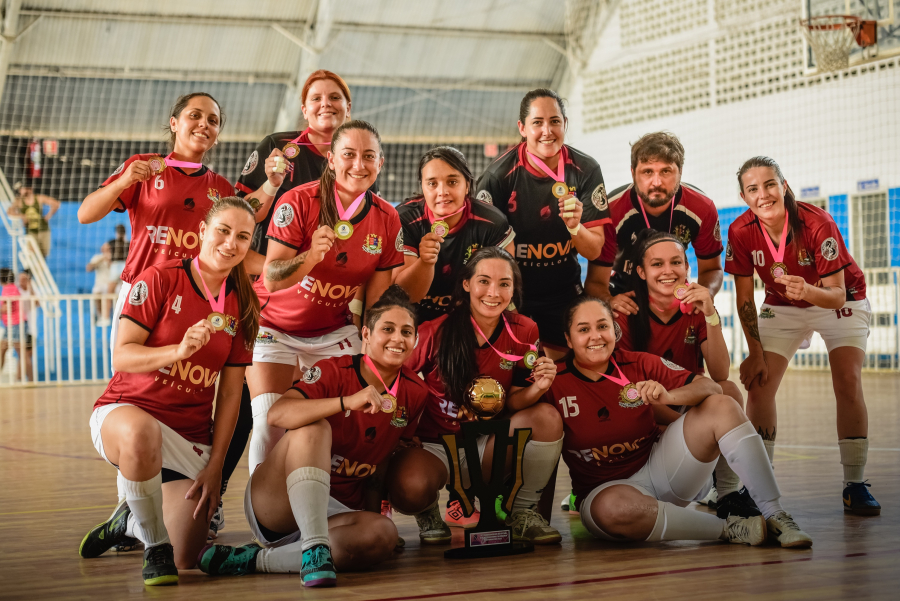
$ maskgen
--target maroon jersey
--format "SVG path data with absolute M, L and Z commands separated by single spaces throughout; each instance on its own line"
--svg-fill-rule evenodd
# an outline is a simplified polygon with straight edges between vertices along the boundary
M 403 366 L 399 374 L 400 381 L 397 392 L 397 407 L 393 413 L 380 412 L 374 415 L 358 411 L 339 412 L 327 418 L 332 430 L 331 496 L 351 509 L 363 509 L 363 486 L 365 478 L 375 473 L 378 466 L 390 456 L 400 439 L 412 439 L 425 406 L 428 395 L 425 385 L 415 372 Z M 353 395 L 368 386 L 360 371 L 362 355 L 329 358 L 318 362 L 292 386 L 309 400 Z
M 95 402 L 94 408 L 114 403 L 127 403 L 139 407 L 190 441 L 211 445 L 212 410 L 217 378 L 224 366 L 246 366 L 252 364 L 252 351 L 247 349 L 239 322 L 240 310 L 236 293 L 230 278 L 227 283 L 224 309 L 225 327 L 211 336 L 208 343 L 188 358 L 148 373 L 124 373 L 117 370 L 103 395 Z M 150 332 L 145 344 L 148 348 L 180 344 L 186 331 L 200 320 L 207 319 L 213 309 L 190 275 L 190 259 L 168 261 L 151 267 L 137 276 L 123 309 L 121 319 L 129 319 Z
M 812 285 L 819 285 L 821 279 L 843 270 L 847 301 L 866 299 L 866 282 L 863 274 L 847 249 L 843 239 L 832 217 L 825 211 L 811 204 L 798 202 L 797 207 L 803 226 L 798 234 L 800 238 L 798 243 L 793 234 L 789 235 L 783 259 L 788 274 L 803 277 L 806 282 Z M 728 247 L 726 251 L 725 271 L 736 276 L 752 276 L 754 269 L 767 289 L 765 303 L 776 306 L 792 305 L 799 307 L 811 307 L 809 302 L 790 300 L 784 296 L 785 286 L 775 283 L 771 270 L 774 261 L 757 217 L 748 209 L 729 226 Z
M 424 416 L 416 434 L 424 440 L 435 440 L 442 434 L 460 432 L 460 400 L 446 398 L 443 384 L 437 367 L 437 355 L 440 344 L 440 329 L 448 314 L 420 325 L 418 345 L 406 364 L 412 371 L 422 373 L 430 395 Z M 479 375 L 491 377 L 501 384 L 508 395 L 512 386 L 527 388 L 531 370 L 524 365 L 524 358 L 514 362 L 500 357 L 490 346 L 505 354 L 524 355 L 529 349 L 529 343 L 540 347 L 538 328 L 532 320 L 520 314 L 504 312 L 514 336 L 523 344 L 514 341 L 501 320 L 489 338 L 490 345 L 486 343 L 476 350 L 477 371 Z
M 650 336 L 647 342 L 646 352 L 663 358 L 694 373 L 704 373 L 701 345 L 707 338 L 706 322 L 703 313 L 685 314 L 679 310 L 667 324 L 651 311 L 648 311 L 650 319 Z M 634 351 L 635 347 L 630 329 L 630 319 L 638 317 L 621 314 L 616 318 L 616 348 L 625 351 Z
M 694 187 L 683 182 L 673 199 L 674 211 L 670 207 L 657 217 L 648 213 L 646 222 L 636 190 L 632 184 L 612 192 L 609 205 L 611 222 L 606 224 L 604 245 L 599 258 L 593 263 L 607 267 L 612 267 L 614 271 L 610 285 L 615 295 L 629 290 L 625 275 L 632 273 L 633 245 L 638 233 L 647 228 L 647 221 L 654 230 L 672 233 L 682 241 L 685 246 L 692 244 L 698 259 L 710 259 L 719 256 L 723 249 L 717 211 L 714 202 Z
M 578 504 L 596 487 L 606 482 L 628 478 L 637 472 L 648 460 L 653 444 L 661 436 L 651 406 L 646 405 L 630 408 L 620 405 L 620 397 L 623 387 L 603 377 L 595 383 L 577 370 L 570 359 L 557 364 L 557 376 L 542 400 L 552 405 L 560 412 L 564 425 L 563 457 L 569 469 L 574 493 Z M 691 382 L 696 375 L 655 355 L 625 351 L 616 348 L 613 356 L 624 376 L 632 383 L 648 380 L 657 381 L 668 390 L 679 388 Z M 618 378 L 618 373 L 611 361 L 605 374 Z
M 333 247 L 306 277 L 290 288 L 274 292 L 267 292 L 262 277 L 254 284 L 262 306 L 260 324 L 287 334 L 302 337 L 321 336 L 352 322 L 348 305 L 360 287 L 364 285 L 375 271 L 390 270 L 403 264 L 403 240 L 398 213 L 389 203 L 368 191 L 363 207 L 351 221 L 354 234 L 347 240 L 335 239 Z M 315 181 L 292 189 L 282 197 L 275 209 L 269 228 L 268 238 L 303 253 L 309 249 L 312 235 L 319 226 L 319 182 Z
M 199 225 L 205 218 L 214 201 L 234 194 L 234 190 L 228 180 L 204 166 L 192 174 L 186 174 L 178 167 L 167 167 L 161 174 L 155 175 L 145 182 L 139 182 L 120 193 L 117 212 L 127 211 L 131 221 L 132 237 L 121 279 L 131 284 L 137 275 L 152 266 L 177 258 L 193 258 L 199 251 Z M 105 187 L 118 179 L 131 163 L 138 160 L 146 161 L 158 154 L 141 154 L 130 157 L 100 186 Z

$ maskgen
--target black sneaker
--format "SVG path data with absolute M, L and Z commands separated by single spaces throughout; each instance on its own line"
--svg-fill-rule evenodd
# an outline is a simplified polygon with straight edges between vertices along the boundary
M 738 491 L 732 492 L 725 496 L 717 499 L 716 506 L 716 514 L 721 519 L 725 519 L 729 516 L 737 516 L 745 518 L 753 517 L 761 515 L 760 511 L 747 490 L 745 486 Z
M 261 549 L 261 546 L 255 543 L 251 543 L 237 547 L 209 544 L 200 551 L 197 564 L 200 570 L 211 575 L 242 575 L 256 573 L 256 557 Z
M 880 505 L 869 492 L 868 487 L 872 486 L 865 481 L 857 483 L 850 483 L 843 491 L 842 495 L 844 507 L 844 511 L 852 513 L 856 515 L 869 516 L 880 515 L 881 509 Z
M 125 535 L 128 517 L 131 513 L 127 503 L 123 500 L 118 506 L 111 517 L 107 521 L 96 526 L 88 532 L 82 541 L 79 550 L 80 556 L 84 558 L 96 558 L 114 546 L 129 538 Z
M 122 541 L 112 547 L 112 549 L 117 553 L 123 553 L 138 550 L 143 550 L 144 547 L 141 541 L 133 537 L 125 536 Z
M 172 545 L 168 542 L 148 548 L 144 552 L 144 557 L 142 571 L 143 580 L 145 585 L 152 586 L 156 586 L 178 584 L 178 571 L 174 562 L 174 553 Z

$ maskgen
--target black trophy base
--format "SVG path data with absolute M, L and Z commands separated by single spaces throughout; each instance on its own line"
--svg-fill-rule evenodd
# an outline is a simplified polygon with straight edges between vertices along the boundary
M 475 530 L 464 531 L 465 546 L 446 550 L 444 556 L 448 559 L 470 559 L 506 556 L 522 554 L 534 551 L 534 545 L 529 542 L 513 542 L 511 530 L 507 528 L 502 528 L 495 530 L 479 530 L 476 526 Z

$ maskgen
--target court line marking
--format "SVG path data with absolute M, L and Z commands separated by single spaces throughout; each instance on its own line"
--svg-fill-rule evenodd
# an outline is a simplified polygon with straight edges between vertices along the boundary
M 15 512 L 6 512 L 0 513 L 0 516 L 22 515 L 29 514 L 48 513 L 81 511 L 97 509 L 110 509 L 115 507 L 118 505 L 113 504 L 109 505 L 91 506 L 65 508 L 56 508 L 37 510 L 31 510 Z M 243 495 L 239 496 L 227 496 L 221 498 L 224 500 L 243 500 Z
M 560 582 L 497 588 L 491 588 L 441 593 L 434 593 L 401 597 L 376 598 L 370 601 L 404 601 L 416 599 L 427 599 L 502 592 L 556 588 L 606 582 L 638 579 L 643 578 L 727 569 L 783 564 L 789 564 L 819 560 L 830 560 L 874 556 L 890 555 L 900 553 L 900 548 L 884 552 L 874 553 L 861 552 L 839 555 L 812 557 L 807 557 L 785 560 L 772 560 L 757 562 L 676 569 L 606 577 Z
M 86 460 L 106 461 L 100 457 L 93 457 L 79 456 L 64 454 L 37 451 L 12 447 L 4 445 L 0 445 L 0 449 L 17 452 L 40 455 L 59 458 Z
M 806 445 L 788 445 L 776 444 L 776 449 L 781 448 L 807 449 L 826 450 L 839 450 L 839 446 L 828 446 Z M 870 447 L 868 451 L 900 452 L 900 448 L 874 448 Z

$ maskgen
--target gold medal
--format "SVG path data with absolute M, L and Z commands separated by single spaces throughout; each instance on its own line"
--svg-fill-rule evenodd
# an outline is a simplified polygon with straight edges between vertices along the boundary
M 218 312 L 212 312 L 207 318 L 213 326 L 216 331 L 220 331 L 224 329 L 225 325 L 225 316 Z
M 771 273 L 774 278 L 780 278 L 787 275 L 787 269 L 785 264 L 781 262 L 775 262 L 770 269 Z
M 538 352 L 531 350 L 526 352 L 523 358 L 524 365 L 529 369 L 533 369 L 536 363 L 538 358 Z
M 148 163 L 152 174 L 161 174 L 165 170 L 167 166 L 164 157 L 160 156 L 155 156 L 148 159 Z
M 568 187 L 565 182 L 556 182 L 552 187 L 552 193 L 556 198 L 560 199 L 567 195 L 569 191 Z
M 635 408 L 644 404 L 640 394 L 637 390 L 635 384 L 630 383 L 621 389 L 620 396 L 619 405 L 625 408 Z
M 450 233 L 450 228 L 446 221 L 438 220 L 433 223 L 431 227 L 431 232 L 436 234 L 441 237 L 445 237 Z
M 397 401 L 396 397 L 386 392 L 381 395 L 382 400 L 381 403 L 381 408 L 382 412 L 389 413 L 393 413 L 396 409 L 397 405 Z
M 684 299 L 688 291 L 688 286 L 683 284 L 675 287 L 674 294 L 675 298 L 680 300 Z
M 340 220 L 334 225 L 334 230 L 336 237 L 342 240 L 346 240 L 353 236 L 353 228 L 352 224 L 348 221 L 344 220 Z
M 293 159 L 297 157 L 301 148 L 297 144 L 290 142 L 282 148 L 282 152 L 285 158 L 289 159 Z

